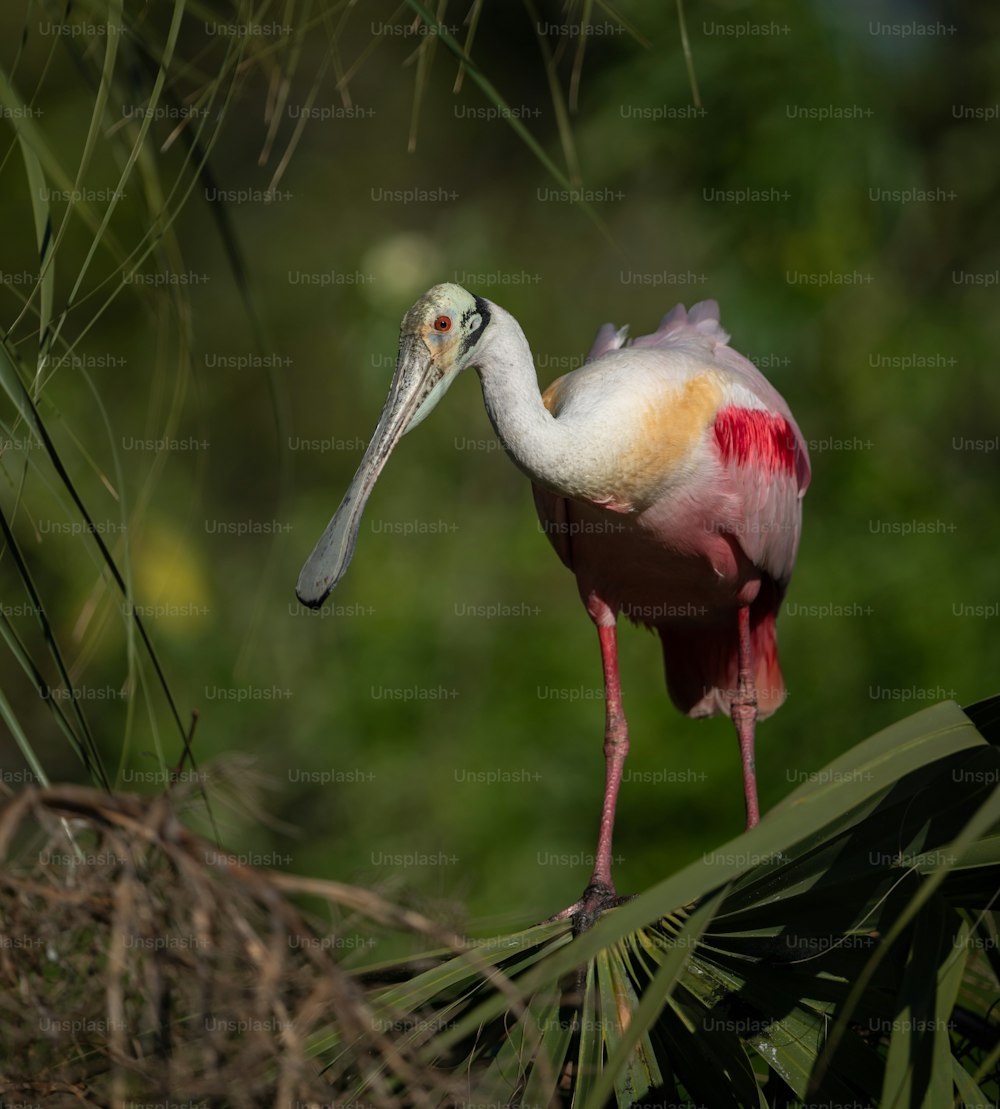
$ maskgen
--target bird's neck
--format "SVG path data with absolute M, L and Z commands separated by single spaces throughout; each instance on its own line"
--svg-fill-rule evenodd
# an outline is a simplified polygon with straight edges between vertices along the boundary
M 517 466 L 536 483 L 557 492 L 569 492 L 565 485 L 571 445 L 569 431 L 546 409 L 539 391 L 532 355 L 522 329 L 508 313 L 503 325 L 491 339 L 485 341 L 475 364 L 480 378 L 487 414 L 505 450 Z M 492 306 L 495 312 L 503 311 Z

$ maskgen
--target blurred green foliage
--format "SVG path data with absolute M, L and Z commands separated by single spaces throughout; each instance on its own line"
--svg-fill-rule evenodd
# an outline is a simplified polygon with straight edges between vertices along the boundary
M 1000 474 L 998 336 L 1000 13 L 984 5 L 703 3 L 686 10 L 702 109 L 693 108 L 674 9 L 635 2 L 619 7 L 640 41 L 595 4 L 571 126 L 585 187 L 607 235 L 560 188 L 469 78 L 453 93 L 457 64 L 442 44 L 410 30 L 413 11 L 383 3 L 255 8 L 259 32 L 246 33 L 247 9 L 217 1 L 187 8 L 165 74 L 166 106 L 141 141 L 129 106 L 149 102 L 177 6 L 126 7 L 110 92 L 84 179 L 99 221 L 134 148 L 139 155 L 105 233 L 55 196 L 54 317 L 66 316 L 49 359 L 39 364 L 38 247 L 18 133 L 31 121 L 73 182 L 90 123 L 115 6 L 93 0 L 64 17 L 55 5 L 12 3 L 0 13 L 4 81 L 35 114 L 2 118 L 3 331 L 77 488 L 134 586 L 181 714 L 200 713 L 193 743 L 224 841 L 253 860 L 380 887 L 455 924 L 495 927 L 533 920 L 575 900 L 589 873 L 603 782 L 598 644 L 572 582 L 537 526 L 528 485 L 497 448 L 472 374 L 399 449 L 371 500 L 352 568 L 320 617 L 305 613 L 292 593 L 299 567 L 342 496 L 373 428 L 391 375 L 399 318 L 430 284 L 455 279 L 511 310 L 531 341 L 543 386 L 578 361 L 605 320 L 646 334 L 675 302 L 717 297 L 735 348 L 758 361 L 789 402 L 813 452 L 803 540 L 779 635 L 789 701 L 759 732 L 758 774 L 765 810 L 853 742 L 928 702 L 953 697 L 966 704 L 997 689 L 996 489 Z M 161 789 L 182 745 L 88 537 L 61 527 L 76 521 L 47 463 L 4 408 L 1 501 L 43 599 L 110 773 L 123 789 Z M 624 628 L 620 656 L 632 741 L 615 842 L 619 888 L 641 889 L 740 830 L 742 802 L 736 745 L 729 720 L 687 721 L 668 704 L 655 639 Z M 536 25 L 524 6 L 484 2 L 471 56 L 555 162 L 566 165 Z M 52 779 L 80 779 L 83 771 L 28 677 L 5 657 L 2 690 Z M 8 550 L 0 561 L 3 608 L 50 679 L 43 641 Z M 578 43 L 561 5 L 536 4 L 565 94 Z M 184 284 L 129 283 L 141 241 L 152 247 L 139 272 L 191 275 Z M 449 6 L 443 19 L 463 42 L 465 6 Z M 8 783 L 24 768 L 14 747 L 2 757 Z M 426 201 L 385 199 L 394 190 L 430 190 Z M 408 153 L 416 89 L 421 90 L 415 151 Z

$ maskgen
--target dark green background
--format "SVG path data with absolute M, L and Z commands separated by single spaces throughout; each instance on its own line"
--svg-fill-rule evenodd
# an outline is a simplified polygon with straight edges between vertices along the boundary
M 797 568 L 778 627 L 789 701 L 759 732 L 758 772 L 764 808 L 855 741 L 932 700 L 973 701 L 997 690 L 998 272 L 998 16 L 985 5 L 698 3 L 685 10 L 703 111 L 694 111 L 674 9 L 622 3 L 639 41 L 596 6 L 571 127 L 599 229 L 578 204 L 549 196 L 561 187 L 504 120 L 468 117 L 491 103 L 469 78 L 454 95 L 455 60 L 439 44 L 429 69 L 418 72 L 421 35 L 400 33 L 413 14 L 375 2 L 349 14 L 333 4 L 257 17 L 292 30 L 256 36 L 241 70 L 223 57 L 233 38 L 208 30 L 242 17 L 220 4 L 188 9 L 167 83 L 178 104 L 225 75 L 203 139 L 211 183 L 194 175 L 177 118 L 156 119 L 111 228 L 126 252 L 152 228 L 158 189 L 174 222 L 141 271 L 205 275 L 182 287 L 119 287 L 128 266 L 101 245 L 62 329 L 80 363 L 45 369 L 40 411 L 95 519 L 114 523 L 123 497 L 129 530 L 109 533 L 141 605 L 166 606 L 148 620 L 180 711 L 201 713 L 194 742 L 225 843 L 252 861 L 373 886 L 453 924 L 492 928 L 536 919 L 574 900 L 588 876 L 603 781 L 599 648 L 570 577 L 539 530 L 527 482 L 498 450 L 471 373 L 400 447 L 373 495 L 350 571 L 320 617 L 302 611 L 292 591 L 300 566 L 343 494 L 377 419 L 392 370 L 400 317 L 430 284 L 455 279 L 513 312 L 530 338 L 543 386 L 581 358 L 605 320 L 646 334 L 675 302 L 717 297 L 735 348 L 755 359 L 788 400 L 811 447 L 813 474 Z M 62 643 L 110 771 L 122 788 L 157 791 L 181 747 L 152 677 L 120 697 L 128 669 L 126 624 L 83 535 L 55 533 L 75 515 L 58 505 L 45 458 L 9 444 L 18 433 L 4 408 L 1 498 Z M 667 701 L 656 639 L 624 626 L 619 647 L 632 742 L 614 848 L 620 889 L 637 890 L 738 833 L 743 817 L 736 743 L 728 720 L 687 721 Z M 46 8 L 8 4 L 0 16 L 3 70 L 72 179 L 89 123 L 105 44 L 99 34 L 46 32 Z M 534 17 L 520 4 L 485 3 L 471 55 L 561 170 L 566 168 Z M 37 295 L 21 313 L 39 266 L 30 201 L 14 128 L 2 119 L 3 322 L 30 382 L 38 359 Z M 133 140 L 122 106 L 148 96 L 171 10 L 135 12 L 133 6 L 87 187 L 114 188 Z M 54 781 L 84 774 L 28 679 L 5 655 L 2 688 Z M 63 311 L 95 231 L 74 215 L 57 251 L 56 312 Z M 9 556 L 0 559 L 2 601 L 47 674 L 51 669 Z M 209 203 L 204 190 L 267 190 L 309 97 L 332 118 L 308 120 L 270 201 Z M 537 8 L 564 92 L 577 40 L 551 31 L 566 18 L 554 2 Z M 219 229 L 228 221 L 263 334 L 259 345 Z M 385 201 L 386 189 L 453 192 L 453 200 Z M 203 444 L 194 449 L 136 450 L 135 440 L 164 437 Z M 12 744 L 2 758 L 7 782 L 16 786 L 24 765 Z M 416 85 L 423 87 L 415 152 L 407 152 Z M 464 41 L 464 7 L 450 5 L 444 19 Z M 266 112 L 286 95 L 270 150 Z M 104 15 L 97 4 L 73 11 L 76 25 Z M 336 81 L 361 58 L 344 102 Z M 506 606 L 516 614 L 484 619 L 477 606 Z M 265 368 L 232 361 L 265 355 Z

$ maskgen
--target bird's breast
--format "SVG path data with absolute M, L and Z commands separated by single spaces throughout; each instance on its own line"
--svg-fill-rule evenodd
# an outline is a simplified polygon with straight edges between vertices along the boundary
M 554 382 L 543 396 L 544 405 L 567 429 L 573 428 L 573 452 L 565 467 L 565 484 L 555 491 L 618 512 L 640 512 L 692 475 L 702 463 L 700 447 L 724 399 L 723 385 L 717 374 L 707 371 L 674 381 L 662 375 L 628 372 L 617 375 L 569 375 Z

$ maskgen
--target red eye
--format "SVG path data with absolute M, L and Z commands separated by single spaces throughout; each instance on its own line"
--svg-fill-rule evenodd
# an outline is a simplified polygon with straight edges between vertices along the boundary
M 450 317 L 446 315 L 440 315 L 435 320 L 433 325 L 435 330 L 441 333 L 449 332 L 452 326 L 452 321 Z

